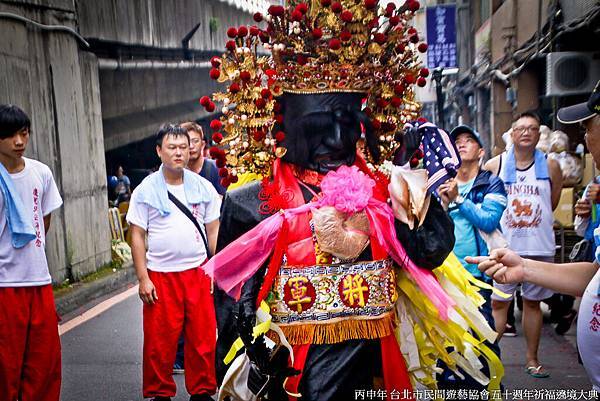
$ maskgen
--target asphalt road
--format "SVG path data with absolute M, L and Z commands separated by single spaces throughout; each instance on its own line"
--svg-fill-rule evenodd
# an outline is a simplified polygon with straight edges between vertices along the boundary
M 517 329 L 518 335 L 514 337 L 504 337 L 500 343 L 502 360 L 505 368 L 505 379 L 503 383 L 509 392 L 508 400 L 522 400 L 527 398 L 519 395 L 519 390 L 531 389 L 554 390 L 563 389 L 568 390 L 587 391 L 591 390 L 591 385 L 583 367 L 578 361 L 578 356 L 576 348 L 576 322 L 574 322 L 570 330 L 563 336 L 557 335 L 554 331 L 554 326 L 546 322 L 543 326 L 538 358 L 545 368 L 552 375 L 547 378 L 535 379 L 524 372 L 525 366 L 526 344 L 520 323 L 521 317 L 520 312 L 516 311 Z M 554 391 L 550 394 L 560 394 Z M 547 311 L 543 316 L 548 317 Z
M 132 295 L 99 315 L 65 333 L 61 338 L 63 353 L 63 376 L 62 401 L 133 401 L 141 400 L 141 366 L 142 342 L 141 302 L 136 295 Z M 566 336 L 557 336 L 550 325 L 545 323 L 539 358 L 551 375 L 548 379 L 535 379 L 524 373 L 525 342 L 519 327 L 519 335 L 514 338 L 504 338 L 501 343 L 506 373 L 504 384 L 509 393 L 508 400 L 524 398 L 513 398 L 514 390 L 535 389 L 566 389 L 587 390 L 591 387 L 582 366 L 578 364 L 576 351 L 574 345 L 575 331 L 574 327 Z M 183 382 L 183 376 L 179 375 L 175 377 L 178 387 L 178 395 L 174 400 L 182 401 L 188 399 Z
M 142 314 L 141 301 L 134 295 L 119 303 L 98 316 L 65 333 L 61 338 L 63 354 L 63 372 L 62 401 L 135 401 L 142 400 L 141 392 L 142 334 Z M 178 395 L 174 400 L 183 401 L 188 399 L 182 375 L 175 375 L 178 388 Z

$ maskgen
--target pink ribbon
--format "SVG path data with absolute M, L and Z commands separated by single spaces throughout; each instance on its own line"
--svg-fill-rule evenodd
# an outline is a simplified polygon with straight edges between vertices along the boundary
M 222 250 L 202 266 L 206 273 L 229 295 L 235 299 L 239 299 L 243 284 L 254 275 L 272 253 L 276 240 L 284 219 L 290 219 L 299 214 L 307 212 L 312 208 L 317 208 L 321 207 L 320 200 L 270 216 Z M 408 256 L 397 238 L 394 227 L 394 218 L 392 210 L 386 203 L 371 198 L 365 209 L 370 222 L 370 228 L 372 232 L 383 247 L 399 266 L 405 269 L 438 310 L 441 320 L 448 320 L 448 310 L 455 305 L 454 301 L 447 295 L 431 271 L 418 267 Z

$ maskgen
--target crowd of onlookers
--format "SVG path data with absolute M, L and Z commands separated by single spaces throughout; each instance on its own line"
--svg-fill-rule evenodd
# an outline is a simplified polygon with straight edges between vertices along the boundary
M 553 263 L 556 251 L 554 211 L 558 205 L 563 185 L 563 176 L 567 177 L 556 157 L 548 156 L 548 128 L 542 125 L 540 117 L 534 112 L 525 112 L 517 117 L 505 137 L 506 151 L 484 163 L 486 157 L 484 145 L 478 131 L 467 125 L 460 125 L 451 130 L 450 135 L 462 160 L 457 176 L 438 187 L 438 196 L 454 223 L 455 245 L 454 252 L 465 268 L 476 278 L 493 286 L 502 293 L 485 289 L 480 291 L 486 302 L 480 309 L 488 321 L 501 336 L 517 336 L 514 318 L 515 304 L 522 311 L 521 326 L 526 343 L 525 370 L 532 378 L 546 378 L 551 374 L 543 365 L 538 355 L 543 319 L 541 303 L 547 304 L 550 309 L 550 318 L 558 334 L 565 334 L 576 319 L 575 298 L 568 294 L 561 294 L 534 282 L 510 283 L 495 282 L 479 270 L 478 265 L 465 259 L 470 256 L 487 256 L 493 249 L 506 248 L 530 260 Z M 600 194 L 600 184 L 595 181 L 588 184 L 575 206 L 575 231 L 588 242 L 584 254 L 575 255 L 578 261 L 594 261 L 594 230 L 600 223 L 596 209 L 596 200 Z M 226 191 L 219 182 L 218 169 L 207 154 L 205 138 L 201 127 L 192 121 L 179 126 L 188 133 L 190 140 L 188 169 L 207 179 L 221 197 Z M 129 201 L 131 194 L 131 183 L 119 165 L 115 175 L 109 178 L 109 187 L 113 190 L 116 204 Z M 446 370 L 439 378 L 441 387 L 457 388 L 484 387 L 467 376 L 462 380 Z M 180 339 L 174 372 L 183 372 L 183 334 Z M 499 341 L 489 346 L 500 355 Z
M 522 306 L 522 328 L 526 343 L 525 370 L 532 378 L 545 378 L 551 376 L 540 360 L 538 353 L 542 324 L 541 302 L 548 302 L 555 320 L 557 334 L 565 334 L 578 314 L 573 308 L 575 296 L 583 296 L 580 304 L 577 337 L 581 359 L 596 390 L 600 382 L 600 355 L 597 348 L 600 335 L 600 278 L 596 249 L 599 244 L 597 205 L 600 187 L 594 178 L 575 205 L 575 229 L 584 240 L 579 242 L 570 256 L 574 263 L 554 264 L 556 245 L 555 240 L 553 211 L 559 203 L 564 173 L 556 160 L 548 157 L 538 147 L 541 121 L 535 113 L 522 113 L 513 123 L 509 139 L 511 144 L 506 151 L 482 165 L 483 147 L 478 134 L 467 126 L 456 127 L 451 133 L 463 161 L 455 180 L 439 190 L 455 223 L 456 244 L 454 251 L 469 271 L 482 280 L 493 280 L 494 287 L 508 296 L 497 293 L 484 292 L 487 301 L 491 299 L 491 312 L 499 340 L 507 329 L 514 335 L 514 323 L 507 323 L 507 317 L 512 308 L 511 302 L 519 284 L 521 288 Z M 564 124 L 580 123 L 586 131 L 586 144 L 595 162 L 600 160 L 600 82 L 588 102 L 561 109 L 557 117 Z M 489 313 L 488 302 L 481 311 Z
M 480 290 L 486 301 L 480 310 L 499 335 L 497 343 L 488 345 L 500 356 L 500 341 L 503 334 L 515 336 L 516 330 L 514 321 L 515 295 L 519 297 L 518 305 L 522 312 L 521 326 L 526 343 L 525 372 L 534 378 L 545 378 L 551 375 L 541 362 L 538 354 L 543 318 L 541 303 L 546 303 L 550 308 L 551 322 L 556 324 L 556 332 L 561 335 L 568 331 L 577 316 L 572 295 L 558 293 L 531 280 L 520 283 L 498 282 L 481 272 L 474 260 L 468 261 L 468 257 L 489 255 L 493 249 L 509 249 L 529 260 L 554 263 L 556 250 L 554 210 L 558 205 L 563 185 L 563 172 L 558 161 L 548 156 L 539 144 L 543 128 L 540 118 L 535 112 L 527 112 L 518 116 L 512 124 L 505 152 L 483 163 L 486 155 L 479 132 L 466 125 L 457 126 L 449 133 L 463 162 L 456 176 L 440 186 L 437 191 L 442 204 L 454 222 L 455 245 L 454 252 L 464 266 L 474 277 L 491 285 L 500 291 Z M 577 233 L 593 244 L 593 232 L 600 222 L 595 211 L 600 185 L 594 181 L 587 186 L 575 207 L 575 228 Z M 207 178 L 221 196 L 226 190 L 219 185 L 217 170 L 210 158 L 196 157 L 205 147 L 200 128 L 194 122 L 182 125 L 190 136 L 190 157 L 188 169 Z M 446 370 L 439 377 L 440 388 L 485 388 L 467 375 L 462 379 Z M 183 372 L 183 335 L 179 340 L 179 349 L 173 372 Z M 585 258 L 590 262 L 594 260 L 594 246 L 588 246 Z M 146 296 L 151 300 L 153 296 L 151 290 Z M 118 170 L 119 185 L 123 181 Z M 209 172 L 214 170 L 214 180 Z
M 575 263 L 553 264 L 556 248 L 553 211 L 559 203 L 564 175 L 559 163 L 538 148 L 541 134 L 541 119 L 533 112 L 522 113 L 513 121 L 508 149 L 484 163 L 485 152 L 481 137 L 473 128 L 462 124 L 449 132 L 462 161 L 456 176 L 439 186 L 436 194 L 454 223 L 455 254 L 469 273 L 491 286 L 481 291 L 485 301 L 480 310 L 499 335 L 497 342 L 488 345 L 499 355 L 502 335 L 515 329 L 507 320 L 518 285 L 522 300 L 522 329 L 526 343 L 525 372 L 535 379 L 551 376 L 538 355 L 543 318 L 541 302 L 548 302 L 556 319 L 558 334 L 566 332 L 578 313 L 573 308 L 573 296 L 581 296 L 577 335 L 581 358 L 596 389 L 600 383 L 600 283 L 596 250 L 600 239 L 598 208 L 600 185 L 594 178 L 575 206 L 575 229 L 585 239 L 571 255 Z M 162 163 L 158 170 L 145 178 L 135 190 L 121 165 L 108 182 L 111 200 L 118 204 L 129 203 L 126 220 L 130 225 L 133 258 L 139 282 L 139 294 L 144 304 L 143 396 L 166 401 L 176 388 L 171 374 L 182 371 L 186 360 L 186 385 L 192 401 L 209 401 L 216 388 L 215 363 L 216 322 L 212 296 L 213 284 L 200 266 L 215 253 L 222 196 L 227 192 L 220 183 L 216 163 L 206 156 L 206 140 L 201 127 L 192 121 L 181 125 L 162 125 L 156 136 L 156 151 Z M 3 327 L 0 344 L 0 392 L 10 399 L 57 400 L 60 388 L 60 346 L 51 283 L 44 247 L 52 212 L 63 203 L 49 167 L 23 156 L 29 139 L 31 123 L 28 116 L 16 106 L 0 105 L 0 245 L 0 321 Z M 586 103 L 559 110 L 558 119 L 565 124 L 581 123 L 586 130 L 586 144 L 595 161 L 600 161 L 600 93 L 598 87 Z M 484 388 L 466 373 L 461 377 L 443 368 L 438 378 L 439 388 Z
M 450 133 L 462 160 L 457 176 L 440 187 L 439 192 L 443 202 L 455 224 L 454 229 L 456 240 L 454 252 L 466 269 L 478 279 L 492 283 L 491 278 L 480 272 L 477 265 L 466 261 L 466 256 L 487 256 L 492 249 L 509 247 L 520 255 L 533 259 L 553 262 L 556 250 L 553 211 L 558 204 L 562 188 L 563 177 L 559 164 L 537 148 L 540 137 L 541 120 L 534 112 L 525 112 L 515 119 L 511 127 L 510 144 L 506 151 L 484 163 L 485 151 L 479 134 L 469 126 L 463 125 L 454 128 Z M 527 373 L 536 378 L 548 377 L 549 373 L 537 357 L 543 320 L 540 302 L 551 299 L 553 291 L 529 282 L 523 282 L 520 287 L 523 304 L 522 323 L 527 349 L 524 362 Z M 507 295 L 493 293 L 489 290 L 481 291 L 487 301 L 481 310 L 501 338 L 507 327 L 514 332 L 514 327 L 506 322 L 518 284 L 507 284 L 493 283 L 494 287 Z M 455 378 L 457 388 L 464 388 L 466 384 Z

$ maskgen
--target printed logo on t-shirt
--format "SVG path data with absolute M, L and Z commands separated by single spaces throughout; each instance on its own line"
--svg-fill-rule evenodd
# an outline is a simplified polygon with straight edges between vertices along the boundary
M 34 228 L 36 232 L 36 236 L 35 247 L 42 247 L 41 234 L 39 216 L 39 193 L 37 188 L 33 188 L 33 214 Z
M 506 226 L 512 229 L 522 228 L 520 229 L 535 228 L 540 225 L 542 218 L 542 213 L 541 206 L 538 202 L 540 193 L 539 189 L 536 185 L 522 184 L 515 184 L 511 185 L 506 185 L 507 194 L 515 196 L 507 209 L 505 214 Z
M 600 302 L 595 302 L 592 309 L 592 318 L 589 323 L 590 330 L 596 332 L 600 331 Z
M 199 206 L 198 204 L 194 204 L 193 206 L 192 204 L 192 214 L 197 221 L 200 214 Z M 199 233 L 197 229 L 195 229 L 195 238 L 197 243 L 200 243 L 201 241 L 200 233 Z

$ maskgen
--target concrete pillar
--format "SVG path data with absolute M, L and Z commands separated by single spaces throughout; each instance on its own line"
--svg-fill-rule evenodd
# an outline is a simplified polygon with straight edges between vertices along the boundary
M 95 57 L 80 50 L 77 40 L 72 35 L 61 32 L 49 32 L 26 26 L 23 22 L 0 19 L 0 31 L 4 33 L 0 45 L 0 100 L 21 106 L 31 117 L 33 134 L 27 156 L 40 160 L 52 169 L 65 205 L 54 213 L 46 247 L 52 279 L 57 283 L 69 278 L 76 278 L 91 272 L 110 261 L 110 236 L 108 227 L 104 149 L 96 62 Z M 71 1 L 39 0 L 38 4 L 0 3 L 0 11 L 11 12 L 45 24 L 74 26 L 75 12 Z M 59 2 L 61 7 L 53 8 Z

